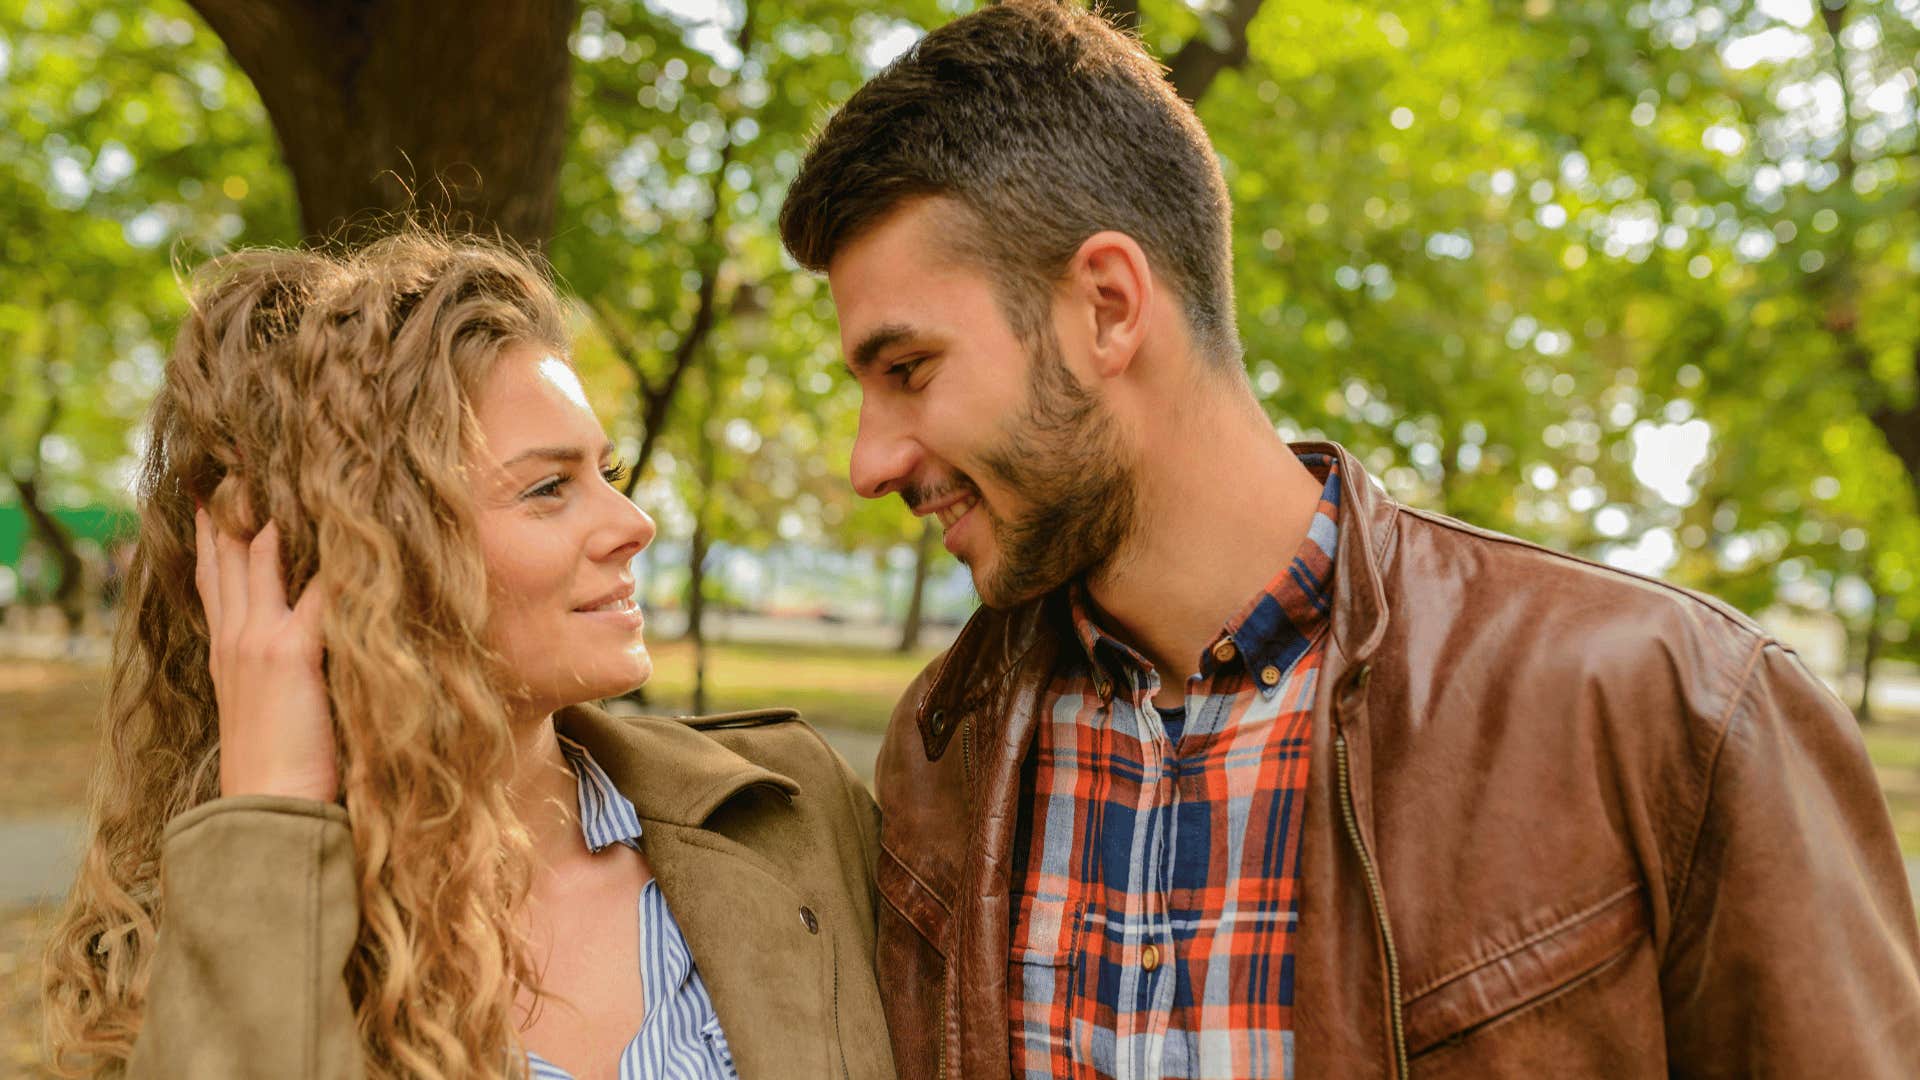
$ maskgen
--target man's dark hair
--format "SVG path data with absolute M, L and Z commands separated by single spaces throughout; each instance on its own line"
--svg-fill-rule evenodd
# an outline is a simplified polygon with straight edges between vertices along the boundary
M 967 218 L 950 231 L 959 255 L 979 261 L 994 276 L 1003 309 L 1016 330 L 1029 342 L 1046 327 L 1052 287 L 1084 239 L 1102 230 L 1122 231 L 1141 245 L 1156 273 L 1178 290 L 1193 338 L 1204 355 L 1237 368 L 1241 354 L 1234 321 L 1228 195 L 1208 139 L 1192 109 L 1181 100 L 1137 39 L 1112 27 L 1101 16 L 1059 0 L 1007 0 L 937 28 L 854 94 L 817 136 L 783 204 L 780 221 L 783 243 L 800 265 L 821 272 L 842 247 L 906 201 L 927 195 L 954 199 Z

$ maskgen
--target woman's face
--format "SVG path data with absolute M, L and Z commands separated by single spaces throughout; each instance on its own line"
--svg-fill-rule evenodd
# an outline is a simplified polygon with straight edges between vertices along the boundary
M 643 683 L 652 673 L 628 562 L 656 535 L 653 521 L 615 488 L 610 445 L 570 365 L 543 351 L 531 347 L 506 350 L 497 360 L 474 403 L 484 445 L 474 475 L 480 539 L 487 568 L 492 609 L 486 637 L 525 692 L 524 708 L 543 715 L 563 706 L 623 693 Z

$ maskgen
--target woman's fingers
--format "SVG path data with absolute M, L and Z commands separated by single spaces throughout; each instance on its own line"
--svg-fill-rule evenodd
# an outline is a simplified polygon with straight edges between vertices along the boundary
M 281 558 L 277 524 L 269 520 L 248 545 L 248 583 L 249 619 L 258 619 L 257 626 L 273 626 L 285 615 L 287 608 L 280 566 Z
M 220 529 L 217 523 L 212 526 L 217 557 L 218 590 L 222 615 L 222 632 L 214 639 L 231 645 L 244 628 L 249 609 L 248 580 L 248 543 Z
M 197 508 L 195 516 L 195 585 L 203 607 L 210 637 L 217 639 L 221 625 L 220 578 L 218 571 L 217 552 L 210 518 L 203 508 Z
M 291 611 L 291 626 L 311 641 L 324 645 L 322 623 L 329 591 L 321 573 L 316 573 L 307 583 Z

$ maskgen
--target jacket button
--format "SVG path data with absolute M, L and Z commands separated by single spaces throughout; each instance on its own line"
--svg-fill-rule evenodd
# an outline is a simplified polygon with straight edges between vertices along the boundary
M 1355 671 L 1352 684 L 1355 689 L 1363 689 L 1369 684 L 1371 673 L 1371 664 L 1362 664 Z
M 810 934 L 818 934 L 819 928 L 817 917 L 811 908 L 807 906 L 801 906 L 799 912 L 803 923 Z
M 945 729 L 945 714 L 943 709 L 936 709 L 929 715 L 929 729 L 932 735 L 937 736 L 941 735 Z

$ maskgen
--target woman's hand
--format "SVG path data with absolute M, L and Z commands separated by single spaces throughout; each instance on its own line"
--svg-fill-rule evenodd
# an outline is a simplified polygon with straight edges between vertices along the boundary
M 324 645 L 321 621 L 325 592 L 316 578 L 289 609 L 282 581 L 278 527 L 270 521 L 249 544 L 218 529 L 203 508 L 196 512 L 196 584 L 207 619 L 210 637 L 210 666 L 218 713 L 222 795 L 271 794 L 334 802 L 339 794 L 333 730 L 322 663 Z

